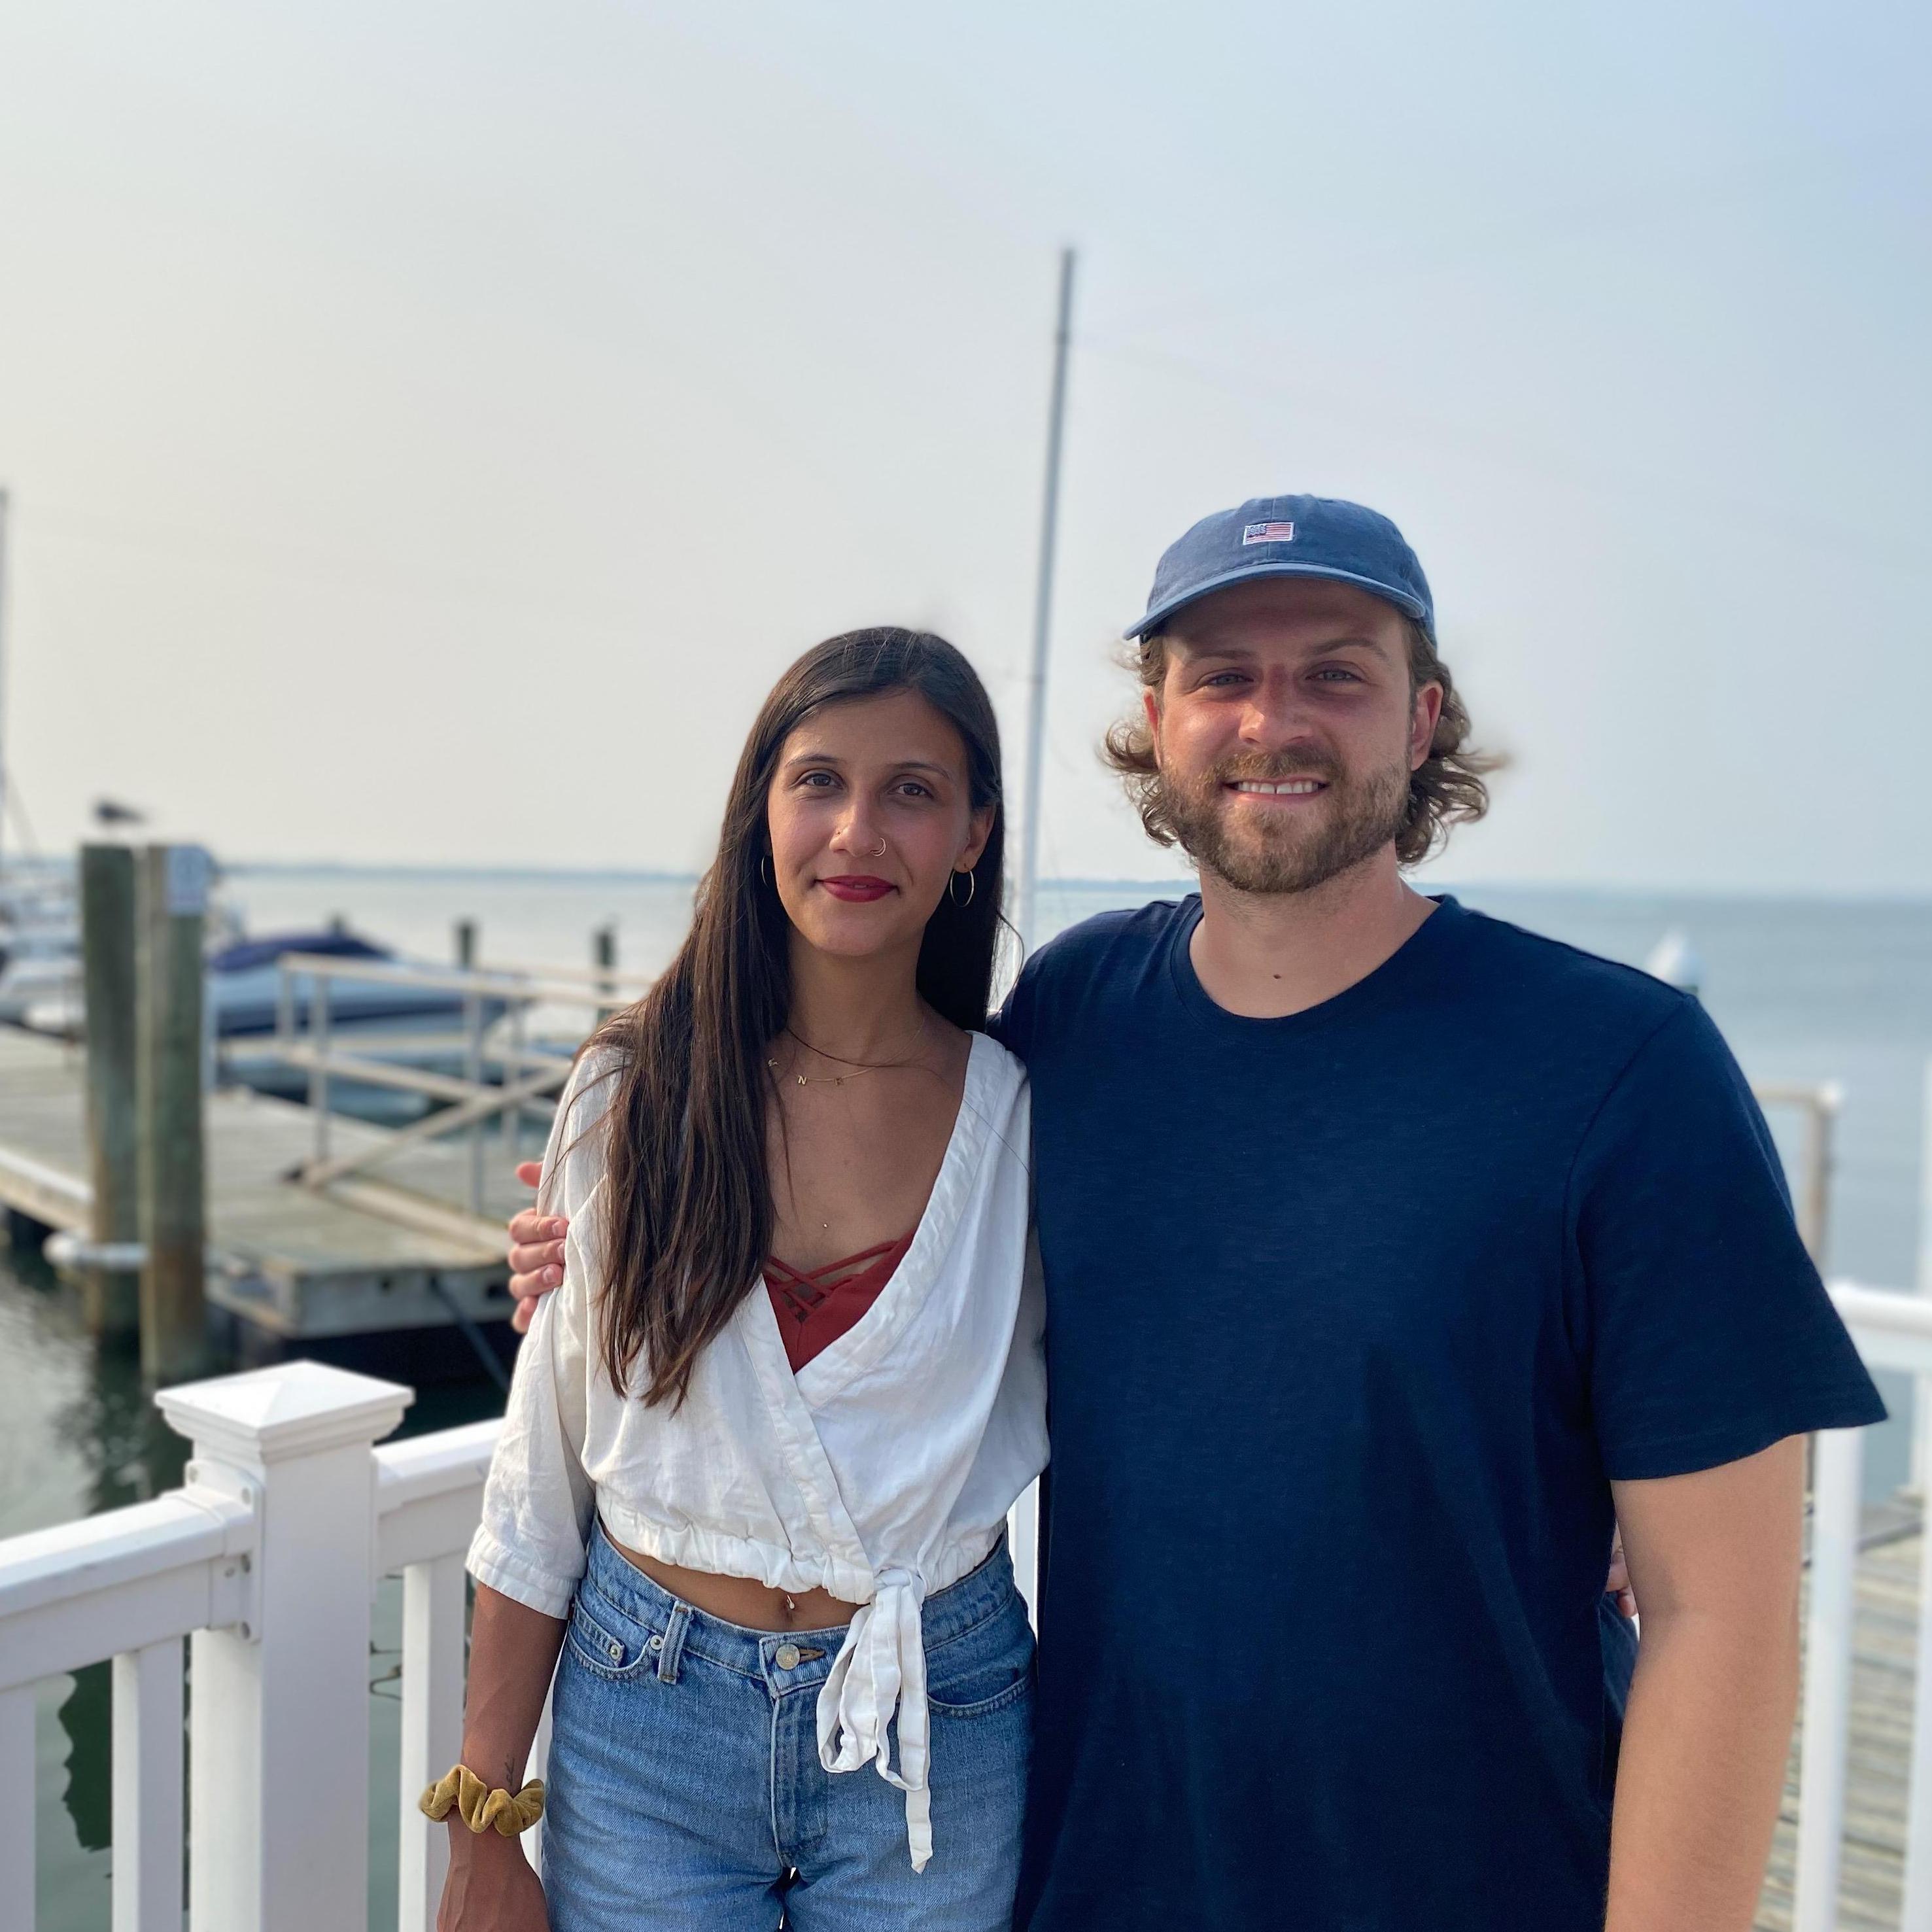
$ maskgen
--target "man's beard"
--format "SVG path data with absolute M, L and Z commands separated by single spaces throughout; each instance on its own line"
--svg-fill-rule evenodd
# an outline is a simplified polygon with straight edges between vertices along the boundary
M 1189 784 L 1178 784 L 1164 772 L 1160 776 L 1157 802 L 1182 846 L 1198 862 L 1238 890 L 1258 895 L 1305 892 L 1363 862 L 1394 839 L 1406 821 L 1411 776 L 1406 764 L 1384 766 L 1360 778 L 1352 778 L 1329 760 L 1304 754 L 1298 758 L 1228 759 Z M 1328 788 L 1314 807 L 1245 806 L 1233 802 L 1222 786 L 1243 780 L 1281 782 L 1300 778 L 1322 779 Z M 1298 823 L 1305 811 L 1315 822 Z

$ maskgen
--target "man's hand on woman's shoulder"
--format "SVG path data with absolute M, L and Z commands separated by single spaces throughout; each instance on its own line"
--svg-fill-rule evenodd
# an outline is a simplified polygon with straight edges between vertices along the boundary
M 560 1285 L 562 1279 L 565 1240 L 568 1223 L 563 1217 L 539 1214 L 533 1207 L 520 1213 L 509 1220 L 508 1257 L 512 1270 L 508 1285 L 514 1304 L 510 1320 L 514 1331 L 526 1333 L 539 1298 Z M 516 1168 L 518 1179 L 534 1190 L 541 1179 L 541 1163 L 526 1161 Z

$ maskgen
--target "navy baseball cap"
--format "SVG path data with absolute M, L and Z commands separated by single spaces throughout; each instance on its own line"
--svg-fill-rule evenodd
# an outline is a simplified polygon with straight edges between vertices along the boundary
M 1143 638 L 1185 606 L 1214 591 L 1252 578 L 1312 576 L 1353 584 L 1389 602 L 1434 635 L 1432 598 L 1419 561 L 1394 523 L 1376 512 L 1346 500 L 1294 494 L 1256 499 L 1203 518 L 1168 548 L 1159 561 L 1145 614 L 1124 634 L 1130 640 Z

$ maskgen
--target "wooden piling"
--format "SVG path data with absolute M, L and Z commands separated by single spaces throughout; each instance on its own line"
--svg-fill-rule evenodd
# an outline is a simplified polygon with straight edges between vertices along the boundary
M 614 923 L 607 923 L 594 929 L 592 935 L 592 963 L 595 967 L 608 970 L 614 970 L 616 962 L 616 930 Z M 599 984 L 600 1007 L 614 1006 L 616 998 L 614 982 L 605 981 Z
M 130 1246 L 141 1238 L 136 1122 L 136 894 L 135 854 L 124 845 L 91 843 L 81 848 L 80 886 L 86 1067 L 86 1113 L 92 1192 L 90 1234 L 93 1244 Z M 86 1319 L 97 1336 L 128 1336 L 138 1331 L 140 1310 L 138 1270 L 89 1265 L 80 1270 Z
M 202 1072 L 202 937 L 208 868 L 206 854 L 196 847 L 153 845 L 140 852 L 138 868 L 139 948 L 136 1100 L 140 1235 L 146 1250 L 140 1292 L 142 1367 L 149 1381 L 169 1384 L 198 1374 L 208 1365 L 204 1290 L 206 1219 Z
M 465 918 L 456 922 L 454 930 L 454 964 L 466 970 L 472 968 L 476 963 L 478 924 L 474 920 Z

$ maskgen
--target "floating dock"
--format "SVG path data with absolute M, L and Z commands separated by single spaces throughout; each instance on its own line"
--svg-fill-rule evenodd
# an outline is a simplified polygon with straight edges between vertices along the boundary
M 1852 1622 L 1852 1689 L 1836 1932 L 1897 1932 L 1901 1922 L 1922 1557 L 1922 1516 L 1918 1504 L 1903 1496 L 1864 1510 Z M 1793 1742 L 1777 1834 L 1755 1923 L 1759 1932 L 1791 1932 L 1802 1730 Z
M 483 1150 L 481 1212 L 469 1207 L 472 1156 L 466 1140 L 414 1141 L 382 1157 L 379 1171 L 353 1173 L 317 1189 L 292 1178 L 316 1150 L 316 1117 L 309 1108 L 238 1087 L 212 1090 L 205 1098 L 208 1301 L 278 1339 L 292 1341 L 503 1321 L 509 1313 L 503 1221 L 529 1199 L 514 1178 L 514 1162 L 537 1150 L 491 1131 Z M 85 1060 L 81 1048 L 0 1025 L 0 1205 L 53 1229 L 88 1234 L 92 1199 L 84 1116 Z M 372 1153 L 396 1136 L 334 1114 L 326 1123 L 330 1156 Z

